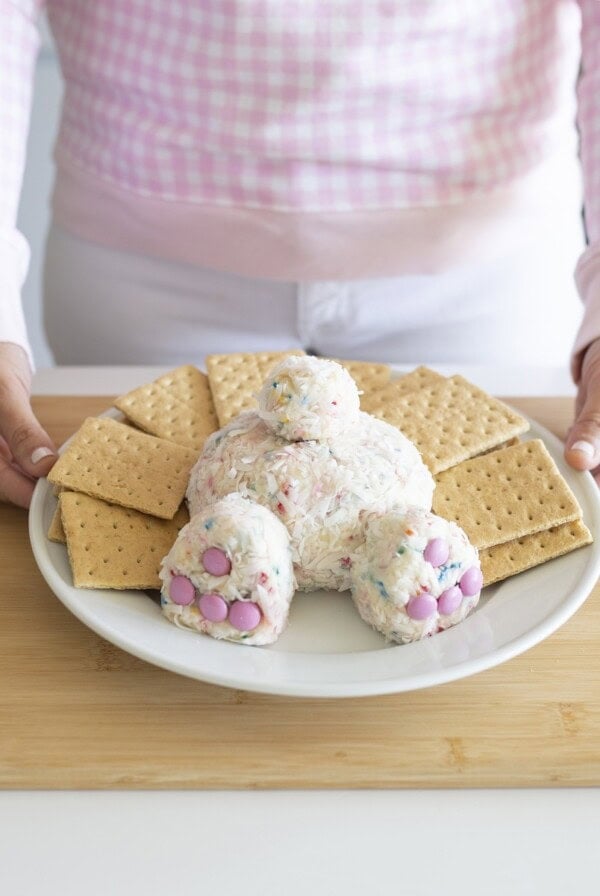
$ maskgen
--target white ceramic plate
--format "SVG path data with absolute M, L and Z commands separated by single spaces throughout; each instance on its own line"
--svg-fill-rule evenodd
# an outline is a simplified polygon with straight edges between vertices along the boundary
M 584 519 L 596 539 L 595 543 L 485 589 L 478 608 L 460 625 L 420 642 L 393 647 L 361 621 L 348 593 L 322 592 L 295 595 L 288 627 L 277 643 L 268 647 L 251 647 L 214 640 L 210 637 L 179 629 L 164 619 L 157 602 L 144 592 L 122 592 L 73 588 L 66 548 L 45 538 L 57 502 L 46 479 L 37 483 L 29 515 L 30 538 L 35 558 L 48 585 L 68 609 L 86 625 L 113 644 L 153 664 L 190 677 L 220 685 L 273 694 L 308 697 L 348 697 L 407 691 L 445 683 L 493 667 L 519 654 L 551 635 L 581 606 L 600 576 L 600 497 L 592 475 L 574 472 L 562 459 L 562 445 L 555 436 L 531 420 L 530 438 L 541 437 L 582 506 Z

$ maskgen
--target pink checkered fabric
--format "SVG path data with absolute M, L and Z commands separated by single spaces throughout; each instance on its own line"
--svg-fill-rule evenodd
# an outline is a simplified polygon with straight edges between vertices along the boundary
M 583 74 L 579 88 L 579 119 L 585 175 L 587 227 L 593 240 L 600 240 L 600 0 L 96 0 L 48 0 L 47 7 L 65 78 L 64 114 L 58 141 L 59 158 L 132 195 L 219 207 L 240 207 L 291 212 L 345 212 L 441 205 L 488 191 L 531 169 L 560 145 L 575 116 L 575 84 L 580 55 L 579 29 L 583 21 Z M 5 237 L 13 227 L 22 171 L 36 36 L 33 20 L 41 3 L 34 0 L 0 0 L 0 226 Z
M 100 0 L 48 0 L 48 11 L 65 75 L 66 95 L 59 147 L 74 163 L 125 189 L 164 199 L 289 210 L 345 210 L 435 205 L 499 185 L 528 169 L 553 148 L 564 126 L 565 95 L 572 89 L 572 50 L 579 29 L 579 5 L 584 15 L 584 80 L 580 95 L 588 181 L 600 196 L 600 3 L 596 0 L 326 0 Z M 1 189 L 3 215 L 14 214 L 36 39 L 30 21 L 37 4 L 34 0 L 1 0 Z M 590 195 L 592 227 L 600 216 L 597 197 Z
M 430 205 L 459 200 L 475 190 L 487 190 L 529 169 L 555 146 L 565 125 L 562 101 L 576 74 L 566 62 L 577 39 L 578 18 L 576 4 L 545 0 L 221 0 L 182 2 L 49 0 L 48 9 L 66 77 L 65 117 L 59 140 L 61 148 L 78 164 L 119 186 L 163 199 L 288 210 L 346 210 Z

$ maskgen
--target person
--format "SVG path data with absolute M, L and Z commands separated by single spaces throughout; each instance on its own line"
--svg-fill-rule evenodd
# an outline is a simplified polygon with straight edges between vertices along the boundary
M 48 340 L 58 363 L 200 363 L 207 352 L 303 346 L 319 354 L 400 362 L 547 363 L 569 358 L 579 395 L 565 455 L 576 469 L 594 469 L 600 461 L 600 7 L 598 0 L 342 0 L 97 0 L 46 0 L 47 11 L 64 76 L 65 95 L 55 156 L 57 167 L 45 264 L 44 310 Z M 29 394 L 33 362 L 18 296 L 27 266 L 27 245 L 15 227 L 37 43 L 38 0 L 0 0 L 0 498 L 26 507 L 36 478 L 49 472 L 56 449 L 30 409 Z

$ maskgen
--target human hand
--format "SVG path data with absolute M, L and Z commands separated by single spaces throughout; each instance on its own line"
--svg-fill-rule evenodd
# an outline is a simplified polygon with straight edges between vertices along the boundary
M 576 401 L 575 420 L 567 434 L 565 456 L 567 462 L 577 470 L 590 470 L 596 473 L 596 481 L 600 483 L 600 452 L 600 339 L 596 339 L 587 349 L 582 362 L 581 375 Z
M 50 438 L 34 416 L 30 403 L 31 370 L 25 351 L 16 344 L 4 342 L 0 344 L 0 501 L 12 503 L 24 508 L 29 506 L 36 479 L 47 474 L 56 459 L 56 450 Z

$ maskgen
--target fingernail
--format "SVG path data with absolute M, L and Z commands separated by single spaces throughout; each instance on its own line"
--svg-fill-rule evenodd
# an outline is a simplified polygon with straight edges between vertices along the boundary
M 55 455 L 53 451 L 46 447 L 41 447 L 34 449 L 31 455 L 31 463 L 36 464 L 44 458 Z
M 595 453 L 595 449 L 593 445 L 586 441 L 576 441 L 570 446 L 570 450 L 577 451 L 585 455 L 589 458 L 593 457 Z

